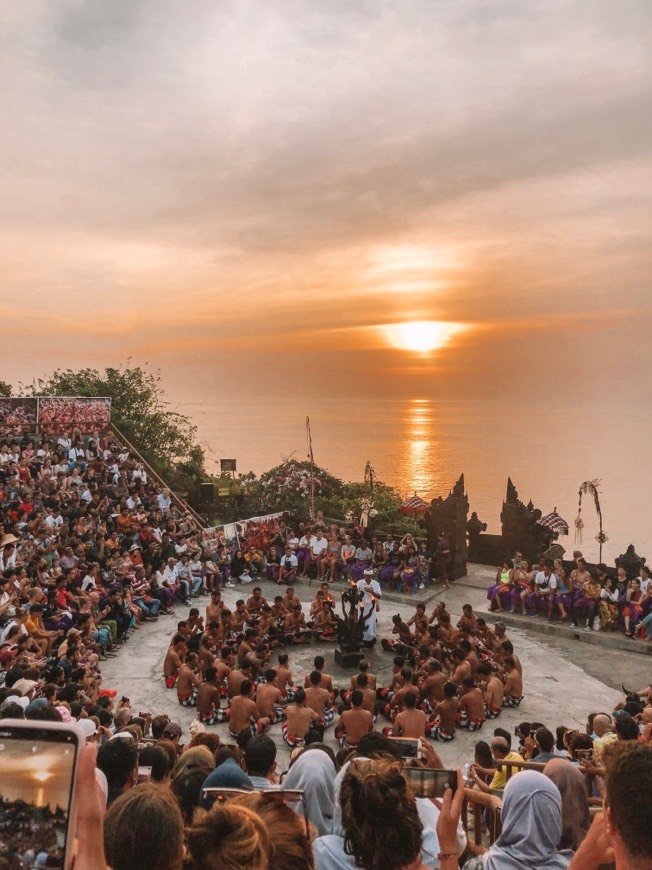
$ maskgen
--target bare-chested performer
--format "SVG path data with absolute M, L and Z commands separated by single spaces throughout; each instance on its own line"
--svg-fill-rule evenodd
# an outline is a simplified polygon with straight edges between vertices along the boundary
M 253 698 L 253 683 L 248 679 L 243 681 L 240 687 L 240 694 L 232 698 L 230 706 L 229 720 L 229 735 L 236 740 L 239 732 L 250 727 L 253 734 L 262 733 L 269 727 L 270 721 L 268 717 L 261 717 L 260 712 Z
M 286 652 L 278 655 L 278 664 L 276 668 L 276 677 L 274 683 L 281 692 L 284 698 L 288 701 L 292 700 L 295 691 L 293 677 L 289 665 L 289 656 Z
M 269 668 L 265 673 L 265 682 L 261 683 L 257 686 L 255 699 L 261 716 L 268 717 L 272 725 L 285 720 L 285 700 L 281 692 L 275 684 L 277 672 L 274 668 Z
M 427 675 L 422 683 L 421 690 L 424 708 L 431 714 L 437 704 L 444 699 L 443 685 L 448 681 L 448 676 L 442 671 L 442 667 L 439 661 L 433 659 L 428 662 L 428 670 Z
M 392 727 L 383 729 L 383 733 L 387 736 L 395 736 L 409 738 L 420 738 L 425 737 L 426 729 L 428 718 L 425 712 L 417 707 L 417 691 L 415 687 L 414 691 L 408 692 L 405 698 L 405 704 L 404 709 L 395 717 Z
M 312 726 L 316 724 L 319 719 L 317 712 L 306 705 L 306 697 L 304 689 L 300 687 L 296 690 L 293 703 L 286 708 L 286 719 L 281 725 L 284 741 L 290 749 L 304 745 L 305 736 Z
M 485 720 L 485 705 L 483 692 L 480 688 L 476 687 L 473 677 L 467 677 L 462 681 L 460 702 L 458 709 L 458 715 L 457 722 L 460 727 L 473 732 L 480 729 Z
M 432 718 L 428 721 L 426 733 L 433 739 L 445 742 L 449 742 L 453 740 L 455 736 L 456 718 L 459 701 L 457 695 L 457 687 L 455 683 L 449 681 L 445 683 L 443 688 L 444 694 L 444 700 L 438 703 L 435 707 Z
M 322 683 L 322 677 L 319 671 L 315 670 L 309 674 L 311 685 L 305 691 L 307 706 L 314 710 L 318 714 L 319 718 L 316 724 L 326 728 L 333 722 L 336 713 L 336 709 L 332 704 L 332 695 Z
M 189 707 L 194 707 L 196 703 L 197 691 L 201 681 L 198 672 L 198 657 L 196 653 L 188 653 L 185 661 L 179 668 L 177 687 L 177 693 L 178 701 L 182 706 Z
M 491 671 L 489 664 L 483 663 L 478 670 L 478 675 L 484 686 L 485 713 L 486 719 L 494 719 L 498 717 L 502 710 L 504 695 L 504 686 L 502 681 L 498 675 Z
M 362 707 L 363 698 L 360 690 L 354 690 L 351 696 L 352 709 L 342 712 L 334 734 L 343 748 L 354 748 L 365 734 L 374 730 L 373 715 Z
M 522 677 L 516 667 L 515 661 L 513 657 L 508 657 L 504 660 L 503 664 L 506 677 L 505 682 L 503 706 L 511 708 L 519 706 L 523 698 L 523 682 Z
M 317 671 L 321 674 L 321 683 L 322 687 L 327 689 L 331 694 L 333 698 L 337 697 L 338 691 L 333 686 L 332 676 L 324 671 L 325 663 L 324 656 L 316 655 L 313 661 L 313 669 Z M 306 674 L 304 681 L 304 688 L 308 688 L 311 684 L 310 678 L 310 674 Z
M 199 685 L 197 689 L 197 713 L 199 721 L 206 725 L 212 725 L 224 720 L 224 717 L 220 717 L 220 687 L 216 668 L 211 666 L 206 669 L 204 673 L 204 680 Z
M 165 684 L 167 688 L 173 688 L 177 680 L 179 670 L 185 659 L 187 652 L 187 644 L 184 636 L 180 634 L 176 634 L 173 638 L 170 646 L 167 651 L 164 661 L 163 667 Z

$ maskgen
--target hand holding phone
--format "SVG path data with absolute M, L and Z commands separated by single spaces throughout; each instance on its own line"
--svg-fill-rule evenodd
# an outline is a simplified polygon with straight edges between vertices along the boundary
M 421 745 L 418 738 L 391 737 L 389 738 L 398 748 L 402 758 L 412 759 L 421 757 Z
M 36 854 L 47 852 L 49 864 L 66 868 L 71 867 L 76 814 L 75 789 L 76 768 L 80 753 L 85 744 L 85 737 L 75 723 L 43 722 L 16 720 L 1 720 L 0 725 L 0 768 L 3 774 L 0 780 L 0 828 L 3 832 L 3 842 L 10 852 L 13 847 L 24 849 L 26 826 L 30 833 L 30 845 Z M 22 824 L 18 825 L 19 816 Z
M 403 767 L 403 776 L 411 787 L 418 798 L 442 798 L 449 787 L 455 793 L 457 786 L 457 770 L 444 770 L 416 767 Z

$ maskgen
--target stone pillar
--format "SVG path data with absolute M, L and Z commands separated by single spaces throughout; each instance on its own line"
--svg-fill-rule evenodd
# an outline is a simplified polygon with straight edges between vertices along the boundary
M 428 548 L 433 554 L 438 552 L 442 536 L 448 541 L 449 549 L 449 554 L 447 562 L 447 572 L 450 579 L 457 579 L 466 575 L 467 567 L 467 517 L 469 505 L 467 496 L 465 492 L 464 475 L 462 474 L 445 500 L 440 497 L 432 500 L 430 511 L 420 525 L 426 530 Z
M 550 546 L 552 534 L 549 530 L 537 525 L 537 520 L 541 518 L 542 512 L 535 508 L 531 501 L 526 505 L 519 499 L 518 492 L 510 478 L 508 478 L 506 494 L 501 513 L 503 558 L 511 559 L 515 551 L 521 552 L 526 560 L 530 562 L 536 559 Z

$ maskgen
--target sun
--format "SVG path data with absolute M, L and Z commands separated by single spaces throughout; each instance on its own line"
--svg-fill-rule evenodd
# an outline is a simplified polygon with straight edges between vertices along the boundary
M 427 353 L 438 349 L 449 343 L 451 339 L 465 328 L 462 324 L 434 321 L 413 321 L 386 325 L 383 329 L 386 338 L 395 348 L 422 353 Z

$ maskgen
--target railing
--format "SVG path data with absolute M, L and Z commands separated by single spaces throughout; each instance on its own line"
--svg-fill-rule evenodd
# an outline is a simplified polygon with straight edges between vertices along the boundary
M 520 762 L 518 761 L 496 760 L 496 766 L 499 771 L 505 770 L 506 776 L 506 780 L 508 781 L 514 773 L 520 770 L 534 770 L 542 772 L 546 764 L 529 761 Z
M 183 499 L 173 492 L 169 486 L 151 466 L 144 458 L 138 450 L 115 425 L 111 422 L 111 431 L 115 438 L 128 448 L 130 452 L 137 457 L 147 471 L 148 475 L 156 481 L 160 487 L 170 492 L 171 500 L 183 511 L 191 516 L 197 528 L 201 532 L 204 528 L 204 522 L 200 515 Z
M 603 804 L 602 798 L 593 796 L 594 789 L 596 786 L 596 778 L 604 778 L 605 772 L 603 767 L 586 766 L 580 765 L 577 769 L 583 774 L 586 780 L 587 796 L 587 800 L 590 808 L 600 808 Z M 520 762 L 518 761 L 497 760 L 496 765 L 498 770 L 505 770 L 506 776 L 506 780 L 509 780 L 514 773 L 523 770 L 536 770 L 542 772 L 546 764 L 529 761 Z
M 502 800 L 498 797 L 480 790 L 466 787 L 464 791 L 464 800 L 462 812 L 462 822 L 467 835 L 470 850 L 475 856 L 493 844 L 502 831 Z M 469 805 L 473 806 L 473 826 L 472 837 L 469 832 Z M 488 829 L 488 844 L 483 843 L 483 829 L 485 822 Z

